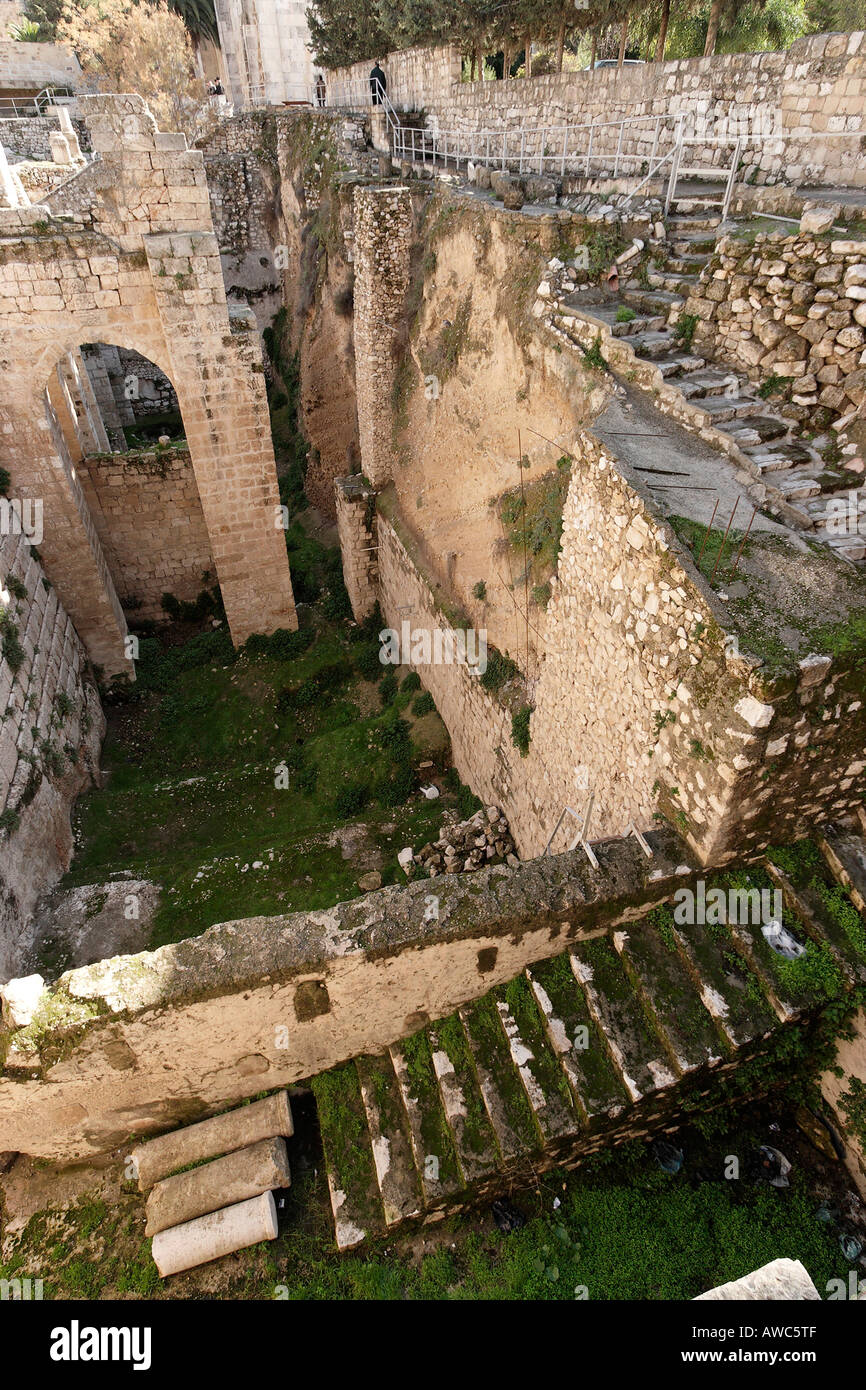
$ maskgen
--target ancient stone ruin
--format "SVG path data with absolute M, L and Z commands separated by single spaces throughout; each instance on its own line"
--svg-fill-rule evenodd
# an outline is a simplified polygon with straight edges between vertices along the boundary
M 388 101 L 371 101 L 368 62 L 317 74 L 302 43 L 304 6 L 217 3 L 228 94 L 195 144 L 158 126 L 142 96 L 80 93 L 35 115 L 0 117 L 0 999 L 0 1173 L 8 1174 L 10 1213 L 26 1209 L 15 1177 L 48 1164 L 64 1194 L 75 1172 L 128 1160 L 157 1276 L 197 1291 L 198 1268 L 286 1234 L 296 1179 L 333 1221 L 328 1254 L 425 1239 L 441 1220 L 510 1222 L 508 1202 L 640 1146 L 678 1173 L 680 1133 L 784 1105 L 849 1196 L 834 1239 L 863 1244 L 866 932 L 866 232 L 866 36 L 808 35 L 781 52 L 467 82 L 454 47 L 389 54 Z M 696 1287 L 703 1299 L 815 1297 L 814 1272 L 784 1261 Z M 24 1217 L 12 1216 L 0 1262 L 26 1247 Z M 790 1101 L 795 1073 L 810 1103 Z

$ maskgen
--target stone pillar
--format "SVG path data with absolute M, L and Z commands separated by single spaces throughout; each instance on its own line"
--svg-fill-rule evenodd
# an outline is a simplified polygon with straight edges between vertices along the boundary
M 408 287 L 412 220 L 411 198 L 408 188 L 398 187 L 357 187 L 354 194 L 354 248 L 356 272 L 354 318 L 357 399 L 362 471 L 374 488 L 380 488 L 392 478 L 394 462 L 392 438 L 393 390 L 398 365 L 399 329 Z
M 337 522 L 342 559 L 344 580 L 356 621 L 362 621 L 372 613 L 378 597 L 378 561 L 377 538 L 378 531 L 375 504 L 375 491 L 358 475 L 335 480 Z
M 252 634 L 298 627 L 283 528 L 279 520 L 279 494 L 258 332 L 250 309 L 228 316 L 217 240 L 213 232 L 151 235 L 144 239 L 159 315 L 171 357 L 170 378 L 176 391 L 232 639 L 239 646 Z

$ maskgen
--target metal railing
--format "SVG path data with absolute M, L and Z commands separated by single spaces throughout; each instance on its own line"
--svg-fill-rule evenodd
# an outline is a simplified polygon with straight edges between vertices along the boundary
M 73 94 L 67 89 L 44 88 L 36 96 L 15 98 L 9 97 L 0 98 L 0 117 L 21 119 L 44 115 L 49 106 L 74 100 Z
M 744 142 L 742 138 L 686 136 L 683 116 L 634 117 L 564 126 L 525 127 L 518 130 L 466 132 L 440 129 L 421 129 L 391 121 L 394 158 L 458 169 L 464 164 L 480 164 L 520 174 L 573 173 L 585 178 L 600 177 L 612 178 L 642 176 L 630 198 L 666 171 L 665 212 L 670 212 L 686 148 L 731 147 L 731 158 L 701 166 L 700 173 L 707 179 L 726 182 L 722 200 L 722 217 L 727 214 Z

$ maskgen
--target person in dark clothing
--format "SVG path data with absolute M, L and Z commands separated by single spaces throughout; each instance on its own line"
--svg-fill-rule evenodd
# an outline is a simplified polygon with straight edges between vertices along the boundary
M 370 74 L 371 99 L 373 105 L 378 105 L 382 104 L 383 96 L 387 88 L 387 79 L 377 60 L 375 65 Z
M 326 83 L 323 75 L 319 73 L 316 78 L 315 87 L 316 105 L 319 107 L 324 107 L 326 103 Z
M 224 95 L 224 90 L 221 81 L 218 77 L 213 84 L 213 94 L 219 96 Z

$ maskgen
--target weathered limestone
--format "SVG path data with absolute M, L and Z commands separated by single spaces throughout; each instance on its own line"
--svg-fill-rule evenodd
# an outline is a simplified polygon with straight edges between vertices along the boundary
M 538 157 L 543 139 L 559 153 L 555 128 L 644 116 L 642 127 L 625 131 L 621 152 L 632 157 L 632 171 L 652 155 L 656 118 L 685 117 L 686 131 L 697 139 L 687 157 L 709 167 L 729 159 L 729 150 L 713 137 L 745 137 L 744 162 L 758 183 L 782 178 L 809 185 L 865 187 L 866 173 L 860 152 L 866 92 L 866 37 L 859 31 L 801 37 L 784 53 L 742 53 L 589 71 L 565 72 L 509 81 L 461 82 L 461 55 L 456 47 L 410 49 L 389 54 L 384 63 L 390 98 L 398 109 L 424 110 L 429 124 L 469 138 L 484 132 L 509 132 L 512 149 L 532 161 Z M 329 102 L 369 104 L 364 86 L 374 54 L 369 60 L 328 74 Z M 597 131 L 594 150 L 604 145 L 604 131 Z M 612 127 L 609 149 L 614 149 L 620 134 Z M 579 135 L 569 147 L 586 150 Z
M 219 1258 L 262 1241 L 275 1239 L 279 1231 L 273 1193 L 269 1192 L 161 1232 L 154 1237 L 152 1244 L 153 1259 L 162 1278 Z
M 237 1150 L 277 1136 L 292 1136 L 293 1126 L 288 1094 L 280 1092 L 253 1104 L 212 1118 L 151 1140 L 135 1149 L 132 1155 L 138 1177 L 139 1191 L 146 1191 L 162 1178 L 179 1168 Z
M 123 615 L 74 465 L 58 408 L 46 408 L 44 391 L 57 360 L 86 342 L 103 342 L 138 351 L 161 368 L 176 389 L 214 563 L 233 639 L 240 644 L 253 632 L 297 626 L 283 533 L 279 523 L 279 499 L 258 337 L 251 314 L 229 315 L 201 153 L 185 150 L 183 138 L 159 131 L 140 97 L 82 97 L 94 150 L 101 156 L 35 208 L 14 209 L 3 214 L 5 240 L 0 257 L 0 344 L 8 364 L 0 425 L 5 435 L 8 466 L 17 492 L 44 500 L 45 536 L 41 551 L 49 574 L 91 656 L 107 675 L 130 670 Z
M 695 1301 L 820 1301 L 821 1295 L 800 1260 L 781 1258 L 771 1262 L 741 1279 L 724 1284 L 696 1297 Z
M 374 489 L 383 486 L 392 476 L 394 458 L 391 426 L 394 386 L 399 363 L 400 328 L 406 291 L 409 283 L 409 261 L 412 221 L 411 197 L 407 187 L 357 187 L 354 194 L 356 276 L 354 306 L 356 382 L 362 473 Z
M 290 1185 L 290 1171 L 284 1138 L 270 1138 L 186 1172 L 159 1181 L 149 1193 L 146 1204 L 147 1220 L 145 1234 L 149 1236 L 217 1210 Z
M 359 476 L 335 480 L 337 520 L 344 579 L 355 619 L 360 622 L 372 612 L 378 597 L 377 524 L 374 490 Z
M 173 1129 L 268 1088 L 285 1085 L 407 1035 L 426 1017 L 439 1018 L 563 946 L 629 920 L 690 882 L 692 859 L 674 834 L 651 832 L 652 859 L 647 859 L 634 839 L 596 844 L 599 870 L 592 870 L 582 850 L 521 864 L 384 888 L 329 910 L 215 926 L 199 938 L 69 972 L 45 993 L 32 1028 L 11 1035 L 0 1090 L 0 1133 L 8 1149 L 71 1158 L 125 1145 L 134 1122 L 136 1133 Z M 191 1161 L 226 1151 L 219 1138 L 199 1148 L 194 1128 L 159 1140 L 157 1164 L 143 1158 L 146 1184 Z M 267 1135 L 247 1130 L 248 1121 L 222 1116 L 219 1123 L 242 1124 L 235 1148 Z M 187 1132 L 195 1145 L 187 1159 L 176 1147 Z M 430 894 L 438 898 L 438 920 L 430 917 Z M 171 1094 L 166 1096 L 165 1077 L 171 1073 Z

